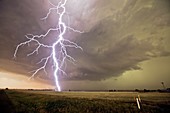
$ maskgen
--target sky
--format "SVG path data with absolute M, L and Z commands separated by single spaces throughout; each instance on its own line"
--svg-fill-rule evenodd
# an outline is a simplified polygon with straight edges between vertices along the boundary
M 67 52 L 76 60 L 75 64 L 66 61 L 66 65 L 64 65 L 63 69 L 67 74 L 58 73 L 61 86 L 63 90 L 73 89 L 80 90 L 98 90 L 121 89 L 162 89 L 161 81 L 163 82 L 167 88 L 170 87 L 170 30 L 170 4 L 169 0 L 100 0 L 69 0 L 66 4 L 66 12 L 63 18 L 64 22 L 68 25 L 85 33 L 75 33 L 68 30 L 64 37 L 76 43 L 81 46 L 83 50 L 72 48 L 67 48 Z M 43 21 L 40 19 L 46 16 L 50 7 L 52 7 L 47 0 L 0 0 L 0 79 L 0 88 L 6 88 L 4 87 L 15 88 L 54 88 L 55 86 L 53 72 L 51 68 L 52 60 L 50 60 L 46 69 L 47 75 L 42 71 L 42 72 L 36 74 L 33 80 L 28 80 L 31 75 L 31 71 L 36 69 L 42 65 L 36 63 L 42 58 L 48 55 L 52 51 L 42 48 L 39 52 L 39 54 L 34 54 L 28 57 L 27 54 L 31 52 L 36 47 L 35 43 L 23 46 L 19 50 L 17 56 L 14 60 L 13 56 L 17 45 L 22 42 L 27 40 L 25 36 L 27 34 L 32 34 L 36 35 L 45 34 L 49 28 L 57 26 L 58 16 L 54 10 L 47 20 Z M 53 44 L 55 37 L 59 34 L 55 33 L 51 33 L 42 41 L 48 45 Z M 52 4 L 57 4 L 60 0 L 50 0 Z

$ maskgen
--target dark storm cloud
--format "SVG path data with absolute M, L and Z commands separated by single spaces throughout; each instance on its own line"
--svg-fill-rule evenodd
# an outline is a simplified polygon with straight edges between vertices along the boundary
M 169 9 L 167 3 L 169 1 L 152 0 L 148 1 L 136 0 L 123 0 L 119 3 L 115 1 L 105 2 L 100 0 L 91 6 L 84 5 L 85 8 L 78 11 L 83 11 L 82 14 L 71 15 L 71 20 L 74 24 L 70 25 L 76 26 L 81 25 L 86 30 L 85 33 L 79 35 L 75 35 L 76 37 L 72 39 L 83 47 L 83 51 L 72 49 L 68 49 L 68 52 L 77 60 L 76 65 L 74 65 L 68 62 L 66 71 L 68 76 L 61 76 L 59 77 L 65 80 L 100 80 L 121 75 L 128 70 L 141 70 L 139 63 L 143 61 L 148 60 L 154 57 L 163 56 L 169 56 L 170 54 L 169 48 L 166 42 L 169 41 L 169 35 L 167 32 L 170 27 L 170 19 Z M 12 71 L 23 73 L 29 75 L 27 72 L 38 67 L 35 64 L 42 55 L 38 56 L 25 57 L 28 52 L 32 48 L 21 49 L 18 55 L 18 59 L 13 61 L 16 63 L 12 63 L 8 60 L 12 60 L 14 49 L 18 43 L 25 40 L 24 35 L 28 33 L 38 34 L 44 32 L 54 20 L 53 18 L 51 23 L 49 22 L 45 23 L 41 23 L 39 19 L 44 16 L 47 11 L 48 7 L 47 2 L 43 0 L 40 2 L 33 0 L 32 1 L 26 0 L 19 1 L 19 0 L 12 1 L 8 0 L 0 0 L 0 38 L 1 40 L 0 45 L 1 55 L 0 53 L 1 62 L 9 62 L 14 65 L 23 65 L 20 67 L 15 67 Z M 1 64 L 1 68 L 9 70 L 10 66 Z M 40 77 L 46 79 L 52 79 L 52 77 L 48 77 L 44 75 Z M 120 7 L 118 7 L 117 4 L 124 4 Z M 86 8 L 94 8 L 96 9 L 92 9 L 86 10 Z M 50 51 L 48 51 L 41 53 L 46 53 Z M 83 2 L 84 4 L 87 2 Z
M 13 57 L 14 51 L 17 45 L 18 44 L 26 40 L 25 35 L 28 33 L 38 34 L 42 33 L 49 27 L 48 24 L 45 27 L 40 20 L 44 15 L 44 13 L 48 11 L 48 5 L 46 5 L 48 1 L 40 0 L 41 1 L 31 0 L 33 1 L 27 0 L 21 0 L 23 1 L 17 0 L 1 0 L 0 3 L 0 54 L 0 69 L 5 70 L 30 76 L 31 73 L 28 73 L 38 67 L 34 64 L 37 62 L 38 57 L 34 56 L 30 57 L 31 58 L 26 57 L 26 54 L 32 49 L 24 46 L 22 50 L 21 48 L 16 60 L 13 59 Z M 46 77 L 47 76 L 43 77 L 46 78 Z
M 0 27 L 0 33 L 1 43 L 0 41 L 1 54 L 0 56 L 4 58 L 11 58 L 12 54 L 13 54 L 12 52 L 18 43 L 24 40 L 25 40 L 24 35 L 33 31 L 36 32 L 40 32 L 37 30 L 41 29 L 41 26 L 36 22 L 37 18 L 40 18 L 41 14 L 41 9 L 38 9 L 41 7 L 41 3 L 37 4 L 36 3 L 37 7 L 34 6 L 36 5 L 32 5 L 32 3 L 34 4 L 37 2 L 28 2 L 28 0 L 23 0 L 22 2 L 19 0 L 12 1 L 10 0 L 1 0 L 0 3 Z M 9 46 L 6 45 L 10 44 L 9 45 Z M 39 8 L 37 8 L 38 6 Z
M 107 42 L 108 46 L 101 47 L 104 45 L 100 44 L 96 44 L 92 43 L 95 45 L 95 48 L 90 48 L 94 45 L 90 45 L 86 47 L 82 46 L 86 49 L 83 54 L 79 56 L 80 60 L 77 61 L 80 62 L 80 63 L 76 69 L 73 70 L 75 71 L 68 73 L 73 77 L 70 79 L 78 79 L 97 80 L 105 79 L 107 78 L 120 75 L 124 72 L 128 70 L 138 70 L 142 69 L 137 64 L 141 62 L 149 59 L 154 57 L 170 55 L 170 52 L 165 51 L 158 49 L 160 50 L 155 49 L 152 45 L 152 43 L 147 40 L 142 41 L 138 41 L 137 38 L 132 35 L 128 35 L 130 36 L 125 37 L 121 40 L 117 39 Z M 90 40 L 85 43 L 90 43 L 93 39 Z M 105 42 L 103 41 L 108 39 L 101 39 L 101 42 Z
M 78 56 L 79 65 L 68 74 L 72 76 L 70 79 L 95 80 L 99 80 L 106 79 L 111 77 L 118 76 L 128 70 L 139 70 L 141 69 L 139 65 L 140 62 L 156 57 L 165 56 L 170 56 L 170 51 L 167 49 L 165 49 L 167 45 L 164 44 L 165 40 L 169 40 L 169 36 L 167 32 L 163 35 L 161 35 L 162 29 L 166 30 L 170 28 L 169 21 L 170 23 L 169 17 L 170 18 L 168 5 L 165 4 L 169 1 L 160 2 L 160 1 L 145 2 L 138 0 L 139 1 L 133 0 L 135 1 L 128 1 L 124 7 L 121 11 L 117 12 L 116 17 L 113 15 L 106 17 L 93 27 L 88 33 L 82 34 L 81 38 L 79 41 L 80 45 L 85 49 L 82 54 Z

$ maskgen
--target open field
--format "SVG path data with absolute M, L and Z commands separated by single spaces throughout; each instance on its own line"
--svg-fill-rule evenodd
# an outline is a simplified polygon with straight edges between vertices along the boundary
M 17 90 L 4 90 L 12 104 L 7 104 L 7 108 L 14 108 L 12 112 L 23 113 L 56 113 L 60 112 L 65 113 L 124 113 L 122 112 L 129 113 L 139 112 L 144 113 L 169 113 L 170 111 L 170 93 L 159 93 L 155 92 L 149 93 L 125 92 L 64 92 L 42 91 L 37 91 Z M 133 98 L 138 96 L 139 95 L 140 95 L 141 101 L 141 110 L 138 109 L 136 101 L 136 100 Z

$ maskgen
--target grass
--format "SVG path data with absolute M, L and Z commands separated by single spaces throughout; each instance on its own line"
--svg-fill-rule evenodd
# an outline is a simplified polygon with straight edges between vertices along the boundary
M 135 93 L 125 92 L 63 92 L 41 91 L 24 91 L 8 90 L 6 92 L 8 96 L 14 105 L 17 113 L 70 113 L 132 113 L 136 112 L 136 113 L 140 112 L 145 113 L 158 113 L 162 112 L 163 113 L 170 112 L 170 94 L 166 93 L 139 93 L 133 92 Z M 136 96 L 140 95 L 142 100 L 142 110 L 138 110 L 136 102 L 133 97 L 138 97 Z

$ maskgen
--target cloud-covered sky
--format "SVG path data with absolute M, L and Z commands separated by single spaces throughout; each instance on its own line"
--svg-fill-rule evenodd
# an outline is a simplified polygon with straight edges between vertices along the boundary
M 65 37 L 66 38 L 75 42 L 83 48 L 83 51 L 76 49 L 68 49 L 68 53 L 76 59 L 75 66 L 68 61 L 65 69 L 67 76 L 60 73 L 59 77 L 62 82 L 61 83 L 65 89 L 105 89 L 118 88 L 122 89 L 143 88 L 160 88 L 160 82 L 165 81 L 168 88 L 170 85 L 170 71 L 168 67 L 170 67 L 170 12 L 170 4 L 169 0 L 150 0 L 146 1 L 140 0 L 78 0 L 68 0 L 66 7 L 67 12 L 64 17 L 65 22 L 70 26 L 85 32 L 81 34 L 72 33 L 69 30 Z M 30 71 L 35 69 L 41 65 L 36 65 L 36 62 L 41 58 L 49 54 L 50 50 L 41 50 L 38 55 L 33 55 L 27 58 L 27 54 L 36 46 L 32 43 L 31 46 L 24 46 L 20 48 L 17 55 L 17 59 L 13 59 L 14 50 L 18 44 L 26 40 L 25 36 L 27 33 L 38 34 L 44 34 L 50 27 L 54 27 L 56 25 L 58 16 L 53 12 L 49 19 L 45 21 L 39 20 L 46 15 L 50 6 L 47 0 L 0 0 L 0 70 L 21 74 L 28 77 L 31 76 Z M 52 70 L 47 68 L 48 75 L 45 75 L 43 72 L 38 74 L 35 79 L 47 84 L 54 84 Z M 56 34 L 54 33 L 49 36 L 45 41 L 48 44 L 52 43 Z M 0 81 L 5 81 L 4 77 L 10 79 L 5 74 L 0 74 L 1 78 Z M 16 79 L 16 74 L 10 74 L 11 78 Z M 57 0 L 51 0 L 56 5 L 59 1 Z M 51 61 L 48 65 L 52 65 Z M 5 87 L 4 85 L 0 87 Z

